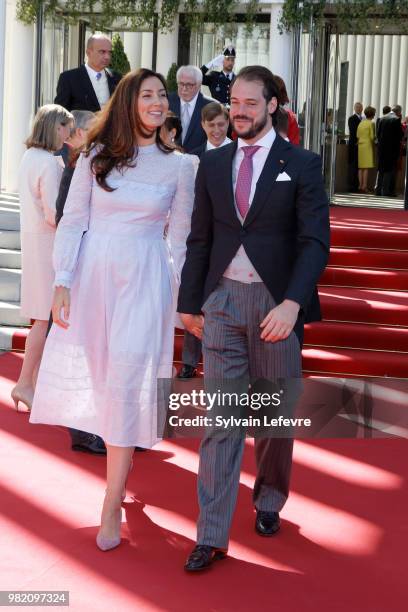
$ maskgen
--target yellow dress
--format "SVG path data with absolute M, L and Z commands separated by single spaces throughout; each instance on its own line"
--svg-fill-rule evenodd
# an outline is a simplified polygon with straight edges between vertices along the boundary
M 358 169 L 374 168 L 375 166 L 374 146 L 375 136 L 375 126 L 373 121 L 369 119 L 365 119 L 360 122 L 357 130 L 358 148 Z

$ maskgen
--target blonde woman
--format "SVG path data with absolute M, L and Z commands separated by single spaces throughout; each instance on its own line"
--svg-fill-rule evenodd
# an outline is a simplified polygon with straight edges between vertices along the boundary
M 52 255 L 55 232 L 55 205 L 63 169 L 54 154 L 69 136 L 74 117 L 60 105 L 50 104 L 40 108 L 34 120 L 32 131 L 25 144 L 27 149 L 22 159 L 19 172 L 19 183 L 22 262 L 21 301 L 21 316 L 35 320 L 27 337 L 25 353 L 22 369 L 16 385 L 13 389 L 11 395 L 17 410 L 20 402 L 31 408 L 34 393 L 35 381 L 45 342 L 46 333 L 52 302 L 54 276 L 52 262 Z
M 367 185 L 368 179 L 368 170 L 375 167 L 375 126 L 373 120 L 376 113 L 376 109 L 368 105 L 364 110 L 365 119 L 364 119 L 359 123 L 357 131 L 358 149 L 358 167 L 359 187 L 360 193 L 367 193 L 368 191 Z

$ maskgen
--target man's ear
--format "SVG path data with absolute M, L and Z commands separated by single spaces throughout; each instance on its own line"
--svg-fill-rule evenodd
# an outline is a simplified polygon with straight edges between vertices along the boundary
M 275 111 L 278 105 L 277 99 L 276 97 L 272 97 L 267 106 L 269 114 L 273 114 Z

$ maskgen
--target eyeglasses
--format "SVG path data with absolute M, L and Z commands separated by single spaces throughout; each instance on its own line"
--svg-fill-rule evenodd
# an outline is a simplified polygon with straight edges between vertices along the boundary
M 194 88 L 196 85 L 196 83 L 188 83 L 178 82 L 178 87 L 183 88 L 190 90 Z

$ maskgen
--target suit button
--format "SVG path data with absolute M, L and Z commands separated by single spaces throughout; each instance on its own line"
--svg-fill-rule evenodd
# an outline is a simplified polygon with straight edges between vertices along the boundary
M 243 228 L 240 232 L 240 235 L 241 239 L 245 238 L 247 234 L 247 231 L 244 229 Z

